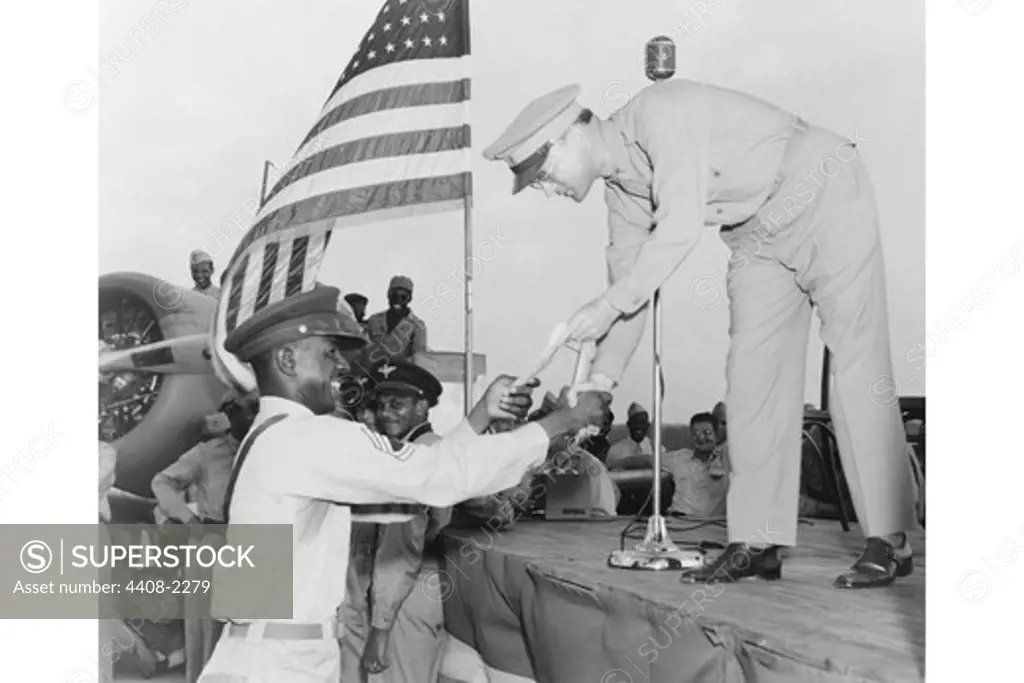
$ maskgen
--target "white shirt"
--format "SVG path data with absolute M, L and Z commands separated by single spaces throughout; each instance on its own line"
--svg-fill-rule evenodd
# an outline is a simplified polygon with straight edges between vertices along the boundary
M 639 455 L 648 456 L 653 456 L 653 447 L 650 437 L 644 437 L 640 443 L 633 440 L 632 437 L 627 436 L 611 445 L 606 460 L 607 468 L 612 469 L 619 467 L 625 459 Z M 665 447 L 663 445 L 661 450 L 664 455 Z
M 344 504 L 415 503 L 444 508 L 469 498 L 496 493 L 517 484 L 527 470 L 544 462 L 550 439 L 541 426 L 531 423 L 513 432 L 497 435 L 477 436 L 465 420 L 439 442 L 429 445 L 406 444 L 395 452 L 386 438 L 360 423 L 343 420 L 331 415 L 318 416 L 296 402 L 276 397 L 262 397 L 253 432 L 270 417 L 283 413 L 289 416 L 265 430 L 253 444 L 236 483 L 229 513 L 232 524 L 291 524 L 293 528 L 293 622 L 322 624 L 331 620 L 344 600 L 351 531 L 351 508 Z M 219 615 L 214 591 L 214 615 Z
M 707 462 L 697 459 L 692 449 L 683 449 L 664 454 L 664 468 L 674 476 L 675 492 L 669 510 L 687 515 L 706 517 L 725 515 L 730 478 L 730 468 L 727 452 L 723 446 L 718 446 Z

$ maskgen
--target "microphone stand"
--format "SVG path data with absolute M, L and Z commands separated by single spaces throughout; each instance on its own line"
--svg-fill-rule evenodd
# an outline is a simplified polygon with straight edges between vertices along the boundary
M 654 430 L 653 443 L 652 510 L 648 520 L 644 540 L 633 548 L 614 551 L 607 560 L 610 567 L 626 569 L 661 570 L 671 569 L 678 570 L 703 566 L 705 554 L 701 551 L 680 550 L 674 543 L 669 535 L 666 520 L 661 514 L 662 416 L 663 381 L 661 359 L 661 303 L 660 289 L 655 291 L 651 302 L 653 323 L 653 404 Z M 675 74 L 675 44 L 668 36 L 657 36 L 647 43 L 645 63 L 646 76 L 653 82 L 669 79 Z M 631 531 L 628 526 L 622 537 Z
M 662 398 L 663 394 L 661 352 L 661 307 L 660 290 L 656 290 L 652 301 L 653 333 L 653 425 L 654 429 L 653 444 L 652 511 L 647 521 L 646 534 L 644 540 L 633 548 L 614 551 L 607 561 L 612 568 L 651 570 L 657 571 L 670 569 L 679 570 L 702 566 L 704 562 L 704 552 L 678 549 L 669 535 L 666 521 L 661 512 L 662 417 Z

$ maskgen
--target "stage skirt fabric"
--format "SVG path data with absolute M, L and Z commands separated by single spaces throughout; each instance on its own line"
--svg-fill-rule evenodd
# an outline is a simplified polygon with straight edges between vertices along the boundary
M 843 681 L 861 680 L 839 671 L 824 670 L 751 643 L 752 637 L 724 623 L 709 623 L 686 605 L 661 605 L 625 590 L 562 575 L 541 559 L 491 550 L 494 539 L 488 532 L 444 532 L 446 577 L 445 618 L 450 640 L 443 681 L 483 681 L 473 663 L 479 654 L 490 683 L 665 683 L 681 681 L 736 683 L 744 682 Z

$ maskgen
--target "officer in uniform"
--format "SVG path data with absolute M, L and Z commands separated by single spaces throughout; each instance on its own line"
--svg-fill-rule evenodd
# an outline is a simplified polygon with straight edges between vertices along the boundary
M 437 678 L 444 639 L 443 595 L 436 579 L 441 568 L 438 556 L 430 551 L 438 533 L 450 521 L 451 509 L 420 507 L 410 516 L 410 521 L 386 524 L 356 523 L 353 533 L 353 554 L 346 608 L 344 612 L 345 638 L 342 644 L 342 680 L 361 680 L 361 670 L 378 675 L 374 680 L 404 683 L 433 683 Z M 429 423 L 429 410 L 437 404 L 443 389 L 437 378 L 427 370 L 409 361 L 384 361 L 370 370 L 379 428 L 388 436 L 417 444 L 430 444 L 441 440 Z
M 735 91 L 681 79 L 661 81 L 641 91 L 607 120 L 598 119 L 576 102 L 580 86 L 566 87 L 532 101 L 484 153 L 486 159 L 506 161 L 515 175 L 513 194 L 529 187 L 583 201 L 596 179 L 603 178 L 609 219 L 609 288 L 568 320 L 567 339 L 601 341 L 592 377 L 597 385 L 611 390 L 619 381 L 640 340 L 646 322 L 646 304 L 693 250 L 705 225 L 717 226 L 731 251 L 727 282 L 731 308 L 731 346 L 727 364 L 727 403 L 731 419 L 730 450 L 734 472 L 728 499 L 729 545 L 714 564 L 683 577 L 686 581 L 733 580 L 746 576 L 777 576 L 781 565 L 779 547 L 796 543 L 802 403 L 806 353 L 812 305 L 817 306 L 824 341 L 835 357 L 834 412 L 841 455 L 867 542 L 863 555 L 834 584 L 845 589 L 885 585 L 912 571 L 913 562 L 904 531 L 916 528 L 900 413 L 894 402 L 871 400 L 891 370 L 886 292 L 876 201 L 855 141 L 851 141 L 760 100 Z
M 470 497 L 497 492 L 518 482 L 527 470 L 543 462 L 551 438 L 600 420 L 606 397 L 596 392 L 582 394 L 578 405 L 505 435 L 480 436 L 492 419 L 526 416 L 534 383 L 522 390 L 512 390 L 512 378 L 498 377 L 468 417 L 447 438 L 432 445 L 405 444 L 376 433 L 358 423 L 336 418 L 333 381 L 349 369 L 344 354 L 363 347 L 367 343 L 358 324 L 337 310 L 339 291 L 333 287 L 322 286 L 265 306 L 227 335 L 224 348 L 252 366 L 261 397 L 259 412 L 239 452 L 226 498 L 229 524 L 290 524 L 293 529 L 293 618 L 286 620 L 230 621 L 200 679 L 201 683 L 243 679 L 253 683 L 309 682 L 336 683 L 341 673 L 336 614 L 344 600 L 351 528 L 350 505 L 400 502 L 445 507 Z M 231 617 L 213 594 L 214 615 Z

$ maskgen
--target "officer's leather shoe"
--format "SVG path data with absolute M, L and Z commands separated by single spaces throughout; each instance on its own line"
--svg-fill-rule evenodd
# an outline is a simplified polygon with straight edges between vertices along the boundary
M 760 578 L 768 580 L 780 579 L 782 562 L 777 545 L 760 548 L 753 548 L 743 543 L 730 543 L 714 562 L 701 568 L 686 572 L 681 577 L 682 583 L 709 583 L 713 582 L 730 583 L 746 578 Z
M 904 548 L 897 550 L 890 542 L 878 537 L 867 538 L 865 549 L 849 571 L 837 577 L 834 584 L 836 588 L 851 589 L 889 586 L 896 578 L 910 575 L 913 570 L 913 558 L 908 544 L 904 541 Z

